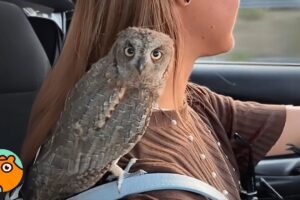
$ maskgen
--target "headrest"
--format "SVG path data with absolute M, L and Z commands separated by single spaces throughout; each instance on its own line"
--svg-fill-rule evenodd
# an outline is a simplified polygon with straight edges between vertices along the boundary
M 72 10 L 74 9 L 74 4 L 72 0 L 25 0 L 25 1 L 34 3 L 45 6 L 53 8 L 55 12 L 62 12 Z
M 0 0 L 1 1 L 2 1 L 14 4 L 20 7 L 21 8 L 31 8 L 36 11 L 41 11 L 39 12 L 49 14 L 53 13 L 54 9 L 43 5 L 38 4 L 23 0 Z
M 0 93 L 5 93 L 26 92 L 36 90 L 38 89 L 50 68 L 49 61 L 45 52 L 26 16 L 20 8 L 13 4 L 0 1 L 0 74 Z

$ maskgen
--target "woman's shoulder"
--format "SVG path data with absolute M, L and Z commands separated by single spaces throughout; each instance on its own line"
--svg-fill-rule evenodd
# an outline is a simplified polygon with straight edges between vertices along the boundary
M 192 91 L 205 92 L 202 90 L 204 90 L 208 87 L 201 85 L 200 85 L 196 83 L 188 81 L 187 85 L 187 89 L 188 91 Z
M 208 87 L 191 82 L 188 82 L 186 90 L 186 94 L 187 100 L 191 106 L 191 104 L 193 104 L 202 102 L 203 103 L 212 103 L 211 100 L 213 98 L 211 98 L 214 94 L 215 93 L 208 88 Z
M 189 81 L 187 84 L 187 91 L 192 94 L 194 95 L 192 96 L 207 96 L 207 97 L 213 92 L 206 86 L 202 85 L 192 82 Z
M 203 115 L 214 117 L 215 118 L 210 120 L 220 120 L 222 121 L 224 126 L 228 126 L 229 120 L 232 113 L 232 109 L 234 105 L 234 100 L 232 97 L 223 95 L 215 92 L 213 91 L 209 88 L 208 87 L 191 82 L 188 82 L 187 86 L 186 95 L 187 101 L 188 103 L 198 114 Z

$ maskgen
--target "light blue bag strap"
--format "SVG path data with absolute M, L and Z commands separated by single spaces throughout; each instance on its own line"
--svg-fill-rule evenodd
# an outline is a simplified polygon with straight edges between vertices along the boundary
M 147 174 L 129 177 L 124 180 L 121 189 L 120 194 L 117 188 L 117 181 L 110 182 L 90 189 L 66 200 L 114 200 L 122 198 L 129 195 L 134 194 L 157 190 L 166 190 L 170 189 L 183 190 L 199 194 L 212 200 L 228 200 L 225 196 L 215 188 L 210 185 L 195 178 L 183 175 L 170 173 L 151 173 Z

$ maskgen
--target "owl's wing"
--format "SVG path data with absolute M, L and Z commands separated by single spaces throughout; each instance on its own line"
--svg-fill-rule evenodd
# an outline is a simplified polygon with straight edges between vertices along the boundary
M 68 188 L 78 188 L 78 190 L 82 191 L 90 187 L 89 185 L 94 185 L 108 169 L 113 161 L 129 152 L 141 138 L 148 126 L 150 120 L 152 107 L 152 97 L 146 92 L 142 92 L 142 94 L 137 90 L 135 91 L 128 91 L 125 93 L 123 98 L 112 113 L 110 118 L 106 122 L 104 126 L 100 129 L 90 129 L 87 138 L 90 141 L 82 143 L 82 147 L 81 152 L 86 156 L 82 156 L 80 161 L 73 163 L 75 173 L 73 182 L 69 181 Z
M 112 87 L 111 84 L 107 84 L 107 73 L 115 74 L 114 72 L 105 69 L 115 69 L 107 67 L 106 62 L 98 63 L 98 68 L 91 68 L 92 71 L 87 72 L 77 84 L 67 97 L 64 110 L 61 115 L 56 125 L 53 133 L 48 139 L 41 149 L 36 161 L 30 171 L 23 190 L 25 195 L 42 199 L 60 199 L 82 191 L 94 185 L 102 176 L 107 170 L 111 161 L 128 152 L 138 140 L 144 132 L 150 116 L 152 100 L 150 95 L 146 92 L 137 90 L 128 91 L 124 88 Z M 101 73 L 96 71 L 102 69 Z
M 70 172 L 69 167 L 74 167 L 69 162 L 70 160 L 81 156 L 80 152 L 81 150 L 80 144 L 75 142 L 84 138 L 87 133 L 88 128 L 98 119 L 103 117 L 103 113 L 106 113 L 109 108 L 107 107 L 105 102 L 113 101 L 114 97 L 117 97 L 119 93 L 118 89 L 107 87 L 107 80 L 105 76 L 105 72 L 109 72 L 113 76 L 114 66 L 108 59 L 104 58 L 94 64 L 88 72 L 84 74 L 82 78 L 77 82 L 72 90 L 67 95 L 64 108 L 52 132 L 45 141 L 39 152 L 35 163 L 30 169 L 22 190 L 25 196 L 43 195 L 51 197 L 51 189 L 49 194 L 45 191 L 42 190 L 43 185 L 54 188 L 61 187 L 55 180 L 61 180 L 62 184 L 65 180 L 62 179 L 69 177 L 72 172 Z M 81 127 L 77 126 L 80 122 Z M 35 192 L 40 191 L 39 194 Z

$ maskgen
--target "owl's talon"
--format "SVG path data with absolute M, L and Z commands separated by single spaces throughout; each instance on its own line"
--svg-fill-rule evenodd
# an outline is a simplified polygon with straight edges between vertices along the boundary
M 135 172 L 131 173 L 129 173 L 130 170 L 132 166 L 136 163 L 137 159 L 138 158 L 131 158 L 129 162 L 125 168 L 122 175 L 119 178 L 118 176 L 117 187 L 120 194 L 121 190 L 121 187 L 124 179 L 128 178 L 129 177 L 140 175 L 142 175 L 146 173 L 147 173 L 147 172 L 143 170 L 139 170 Z
M 138 158 L 131 158 L 124 170 L 121 169 L 117 164 L 117 163 L 119 159 L 115 160 L 112 164 L 111 170 L 112 174 L 113 175 L 108 176 L 106 180 L 107 181 L 111 181 L 117 178 L 117 185 L 118 191 L 120 194 L 122 184 L 124 179 L 128 178 L 129 177 L 146 174 L 147 172 L 143 170 L 139 170 L 135 172 L 131 173 L 129 173 L 130 170 L 132 166 L 136 163 L 137 159 Z
M 136 163 L 137 159 L 138 158 L 131 158 L 129 162 L 125 168 L 124 171 L 124 173 L 129 173 L 130 170 L 132 166 Z
M 117 163 L 119 159 L 117 159 L 117 160 L 113 162 L 112 167 L 117 168 L 120 170 L 120 173 L 117 173 L 121 175 L 118 176 L 116 172 L 114 173 L 113 173 L 107 177 L 106 181 L 112 181 L 116 179 L 122 175 L 120 174 L 129 173 L 130 168 L 136 163 L 137 159 L 135 158 L 131 158 L 129 162 L 123 171 L 118 165 L 117 167 Z
M 128 178 L 129 177 L 137 176 L 146 174 L 147 172 L 143 170 L 139 170 L 135 172 L 131 173 L 125 172 L 125 171 L 124 169 L 124 174 L 119 177 L 118 176 L 117 185 L 118 190 L 119 194 L 121 191 L 121 187 L 124 179 Z

